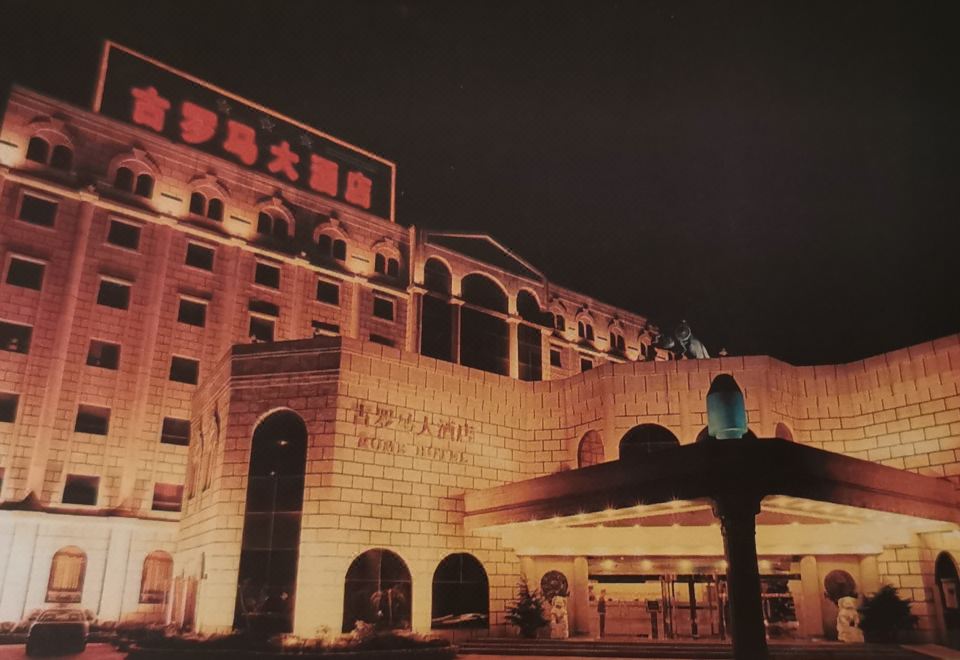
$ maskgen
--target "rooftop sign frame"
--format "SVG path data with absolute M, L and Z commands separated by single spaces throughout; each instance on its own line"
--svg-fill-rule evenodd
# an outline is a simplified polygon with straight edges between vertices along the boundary
M 182 145 L 198 149 L 305 191 L 342 202 L 395 223 L 396 166 L 393 162 L 133 50 L 109 40 L 104 40 L 92 107 L 94 112 L 137 126 Z

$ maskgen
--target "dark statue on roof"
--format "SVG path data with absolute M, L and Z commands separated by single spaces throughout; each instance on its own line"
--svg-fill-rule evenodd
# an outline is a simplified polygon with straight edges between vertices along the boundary
M 656 342 L 656 346 L 670 351 L 674 355 L 674 359 L 705 359 L 710 357 L 706 348 L 702 342 L 694 336 L 687 322 L 683 319 L 672 334 L 661 335 Z

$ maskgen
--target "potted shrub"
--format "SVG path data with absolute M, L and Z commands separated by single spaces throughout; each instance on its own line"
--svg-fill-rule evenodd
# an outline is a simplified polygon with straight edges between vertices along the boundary
M 872 642 L 893 643 L 897 641 L 900 632 L 914 629 L 917 624 L 917 616 L 910 614 L 911 601 L 900 597 L 896 588 L 890 585 L 885 585 L 872 597 L 866 598 L 863 605 L 860 609 L 861 615 L 861 626 L 867 640 Z
M 518 587 L 518 592 L 516 600 L 507 610 L 506 619 L 512 624 L 518 627 L 522 636 L 526 638 L 532 638 L 536 636 L 538 629 L 546 625 L 548 621 L 544 613 L 544 602 L 538 591 L 530 592 L 525 578 L 521 578 Z

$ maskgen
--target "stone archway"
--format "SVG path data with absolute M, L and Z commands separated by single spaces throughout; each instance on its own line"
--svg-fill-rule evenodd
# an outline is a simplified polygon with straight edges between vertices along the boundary
M 935 578 L 938 593 L 937 602 L 941 610 L 944 627 L 944 643 L 950 647 L 956 649 L 960 648 L 960 578 L 954 558 L 947 552 L 941 552 L 937 557 L 935 565 Z

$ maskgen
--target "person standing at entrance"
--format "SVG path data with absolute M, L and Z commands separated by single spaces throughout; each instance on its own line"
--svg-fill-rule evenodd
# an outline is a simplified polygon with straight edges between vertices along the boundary
M 606 591 L 602 589 L 597 605 L 597 609 L 599 616 L 599 634 L 600 638 L 604 638 L 605 632 L 606 599 Z

